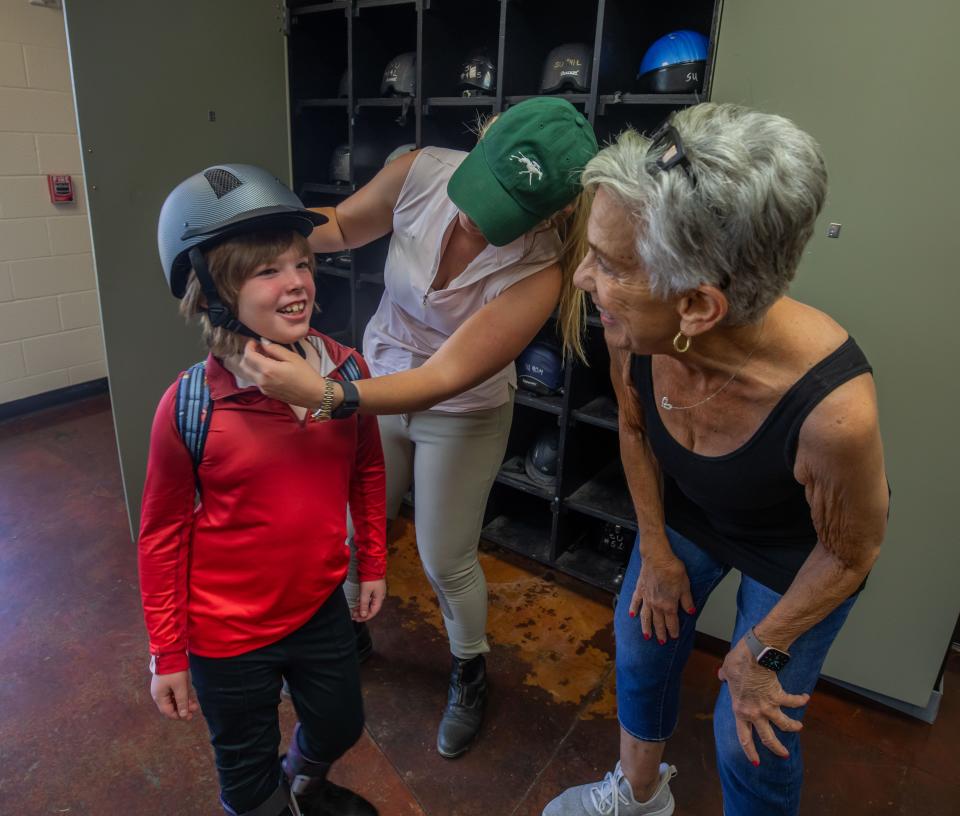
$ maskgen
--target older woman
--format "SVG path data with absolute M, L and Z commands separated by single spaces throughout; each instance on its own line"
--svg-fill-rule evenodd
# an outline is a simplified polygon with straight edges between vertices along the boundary
M 827 653 L 858 595 L 884 537 L 888 498 L 871 367 L 855 342 L 829 315 L 785 296 L 826 195 L 827 177 L 821 151 L 813 139 L 786 119 L 730 105 L 703 104 L 677 114 L 649 140 L 629 131 L 590 162 L 582 179 L 596 193 L 588 231 L 591 249 L 574 278 L 597 304 L 610 352 L 612 377 L 620 408 L 620 446 L 640 531 L 623 586 L 636 588 L 629 603 L 620 602 L 615 617 L 621 761 L 602 781 L 569 789 L 545 807 L 544 816 L 604 814 L 669 816 L 675 808 L 669 782 L 677 771 L 660 760 L 678 719 L 680 676 L 693 644 L 698 611 L 730 568 L 742 573 L 731 645 L 718 674 L 723 683 L 714 712 L 715 742 L 726 816 L 769 816 L 798 813 L 803 772 L 799 740 L 802 716 Z

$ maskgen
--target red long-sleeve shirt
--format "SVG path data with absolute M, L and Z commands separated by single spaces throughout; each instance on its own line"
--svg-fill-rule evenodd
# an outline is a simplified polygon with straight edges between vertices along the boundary
M 213 405 L 210 427 L 198 472 L 200 501 L 196 502 L 197 484 L 192 459 L 179 434 L 174 415 L 178 379 L 163 395 L 154 418 L 141 514 L 139 560 L 142 600 L 155 674 L 173 673 L 188 668 L 187 651 L 209 657 L 230 657 L 273 643 L 305 623 L 340 584 L 348 571 L 349 551 L 345 544 L 347 503 L 354 523 L 360 581 L 378 580 L 386 574 L 384 464 L 376 417 L 365 416 L 319 423 L 299 420 L 287 404 L 268 397 L 255 388 L 242 388 L 217 359 L 209 356 L 205 367 Z M 360 355 L 319 334 L 334 365 L 340 367 L 352 354 L 366 377 L 369 371 Z

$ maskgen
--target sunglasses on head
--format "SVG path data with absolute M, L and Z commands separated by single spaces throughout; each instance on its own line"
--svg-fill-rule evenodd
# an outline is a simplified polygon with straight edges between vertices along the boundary
M 663 149 L 661 156 L 655 160 L 655 164 L 659 171 L 663 172 L 667 171 L 679 165 L 694 187 L 698 183 L 694 174 L 681 137 L 679 133 L 667 118 L 656 130 L 651 137 L 651 145 L 647 151 L 651 152 Z M 718 286 L 722 291 L 730 286 L 730 275 L 725 273 Z

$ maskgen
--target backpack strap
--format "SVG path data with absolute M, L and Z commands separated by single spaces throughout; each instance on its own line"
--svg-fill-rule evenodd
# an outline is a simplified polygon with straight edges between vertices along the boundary
M 178 385 L 175 409 L 177 428 L 182 440 L 190 453 L 196 472 L 202 459 L 204 447 L 212 415 L 212 402 L 206 377 L 205 360 L 193 365 L 181 375 Z
M 352 381 L 362 379 L 363 375 L 356 358 L 354 351 L 334 372 L 341 380 Z

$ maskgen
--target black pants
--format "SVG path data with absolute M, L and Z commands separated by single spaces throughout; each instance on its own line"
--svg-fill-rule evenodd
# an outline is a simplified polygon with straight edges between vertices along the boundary
M 264 802 L 277 789 L 282 772 L 278 755 L 280 736 L 278 713 L 282 680 L 286 677 L 301 726 L 301 751 L 312 760 L 331 763 L 344 754 L 361 735 L 364 720 L 354 633 L 344 593 L 338 588 L 308 622 L 295 632 L 268 646 L 230 658 L 189 657 L 192 680 L 202 712 L 207 722 L 216 759 L 222 800 L 238 813 L 243 814 Z

